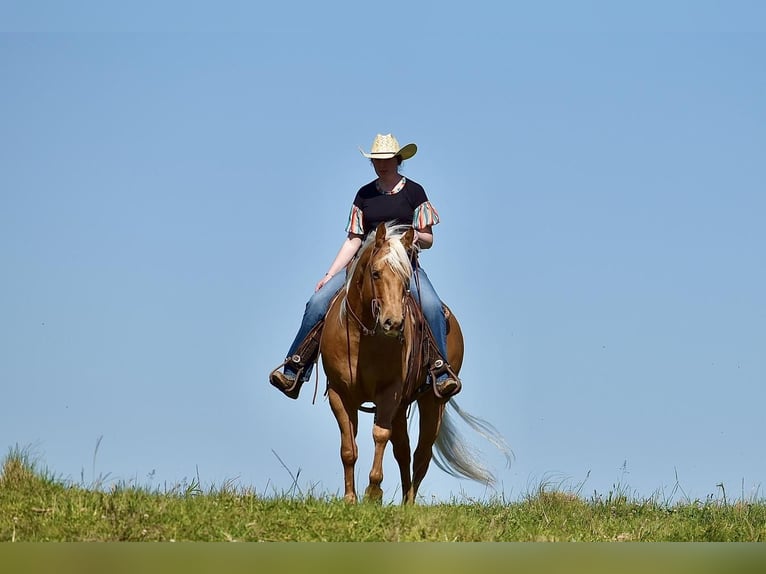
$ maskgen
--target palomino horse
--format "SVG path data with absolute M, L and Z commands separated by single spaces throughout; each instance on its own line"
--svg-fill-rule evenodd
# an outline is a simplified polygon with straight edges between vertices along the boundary
M 460 440 L 449 418 L 445 400 L 439 399 L 431 389 L 414 393 L 426 381 L 427 371 L 421 364 L 409 365 L 409 358 L 417 331 L 407 297 L 412 269 L 413 230 L 407 227 L 380 224 L 360 248 L 358 256 L 349 269 L 346 286 L 332 304 L 326 318 L 320 348 L 324 370 L 328 378 L 328 398 L 341 433 L 341 457 L 344 470 L 345 500 L 356 503 L 354 468 L 358 457 L 357 443 L 358 413 L 364 403 L 374 402 L 375 419 L 373 424 L 374 456 L 365 498 L 377 501 L 382 500 L 383 460 L 386 444 L 391 441 L 400 472 L 403 503 L 413 503 L 433 456 L 435 464 L 448 473 L 488 484 L 495 478 Z M 463 358 L 463 340 L 458 321 L 449 313 L 448 360 L 455 373 L 459 372 Z M 504 442 L 489 424 L 463 412 L 450 401 L 462 418 L 508 455 Z M 411 453 L 407 425 L 408 406 L 417 399 L 419 415 L 419 437 L 410 472 Z M 413 367 L 415 384 L 406 386 L 408 374 Z

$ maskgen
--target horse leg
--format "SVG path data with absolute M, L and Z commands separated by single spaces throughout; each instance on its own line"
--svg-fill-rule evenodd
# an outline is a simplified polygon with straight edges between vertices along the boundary
M 369 476 L 369 484 L 365 492 L 365 498 L 377 502 L 382 501 L 383 493 L 381 486 L 383 478 L 383 460 L 386 447 L 392 436 L 392 424 L 399 409 L 399 402 L 397 398 L 397 385 L 390 385 L 377 393 L 375 399 L 376 413 L 372 431 L 374 444 L 374 451 L 372 467 Z
M 401 479 L 403 503 L 410 503 L 415 501 L 410 498 L 412 485 L 410 468 L 411 460 L 411 453 L 410 444 L 407 428 L 406 409 L 401 409 L 394 419 L 393 424 L 391 440 L 393 449 L 393 453 L 399 467 Z
M 381 486 L 383 478 L 383 460 L 385 449 L 392 433 L 391 428 L 385 428 L 375 423 L 373 426 L 374 454 L 372 467 L 369 476 L 369 484 L 365 492 L 365 499 L 375 502 L 382 502 L 383 492 Z
M 411 490 L 411 501 L 414 502 L 420 485 L 426 474 L 432 459 L 432 448 L 439 431 L 445 404 L 438 401 L 433 393 L 427 393 L 418 400 L 419 414 L 419 434 L 418 443 L 414 454 L 413 467 L 413 482 Z
M 358 415 L 356 409 L 349 409 L 339 394 L 331 388 L 327 391 L 329 402 L 338 424 L 341 436 L 341 443 L 340 454 L 344 469 L 345 500 L 350 503 L 355 503 L 357 499 L 354 478 L 354 472 L 355 464 L 358 458 L 358 450 L 356 442 Z

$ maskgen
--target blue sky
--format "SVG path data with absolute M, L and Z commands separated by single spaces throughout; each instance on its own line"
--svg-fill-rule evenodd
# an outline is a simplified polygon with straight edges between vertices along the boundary
M 423 185 L 443 219 L 421 263 L 460 321 L 467 341 L 460 406 L 496 425 L 516 455 L 509 469 L 496 451 L 466 429 L 466 439 L 483 449 L 500 482 L 496 492 L 431 469 L 421 491 L 425 500 L 522 496 L 542 483 L 604 494 L 619 486 L 638 496 L 762 497 L 766 477 L 760 421 L 766 392 L 766 272 L 764 268 L 766 159 L 766 9 L 760 2 L 420 2 L 380 5 L 338 2 L 124 4 L 2 1 L 0 5 L 0 380 L 0 448 L 26 447 L 58 476 L 87 484 L 100 478 L 161 487 L 195 479 L 217 486 L 227 481 L 267 494 L 289 491 L 294 473 L 303 492 L 343 493 L 338 432 L 326 401 L 311 402 L 313 382 L 294 403 L 268 386 L 267 375 L 286 354 L 309 294 L 338 251 L 353 194 L 375 175 L 357 148 L 369 146 L 375 133 L 391 133 L 420 147 L 403 172 Z M 364 487 L 371 457 L 370 416 L 361 416 L 358 486 Z M 387 499 L 399 499 L 396 466 L 388 455 L 383 484 Z

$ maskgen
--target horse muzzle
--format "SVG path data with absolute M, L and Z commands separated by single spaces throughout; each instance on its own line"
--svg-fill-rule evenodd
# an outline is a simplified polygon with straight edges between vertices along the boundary
M 404 321 L 403 317 L 398 319 L 390 318 L 383 319 L 382 316 L 379 321 L 379 331 L 383 333 L 386 336 L 394 338 L 401 337 L 403 330 Z

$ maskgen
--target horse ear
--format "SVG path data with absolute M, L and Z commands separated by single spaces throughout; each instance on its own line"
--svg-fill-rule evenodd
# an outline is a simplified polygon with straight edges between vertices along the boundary
M 376 248 L 380 248 L 384 243 L 386 239 L 386 226 L 384 222 L 382 222 L 377 226 L 376 231 L 375 242 Z
M 413 247 L 414 237 L 414 228 L 409 228 L 404 234 L 401 239 L 401 243 L 407 252 L 410 253 Z

